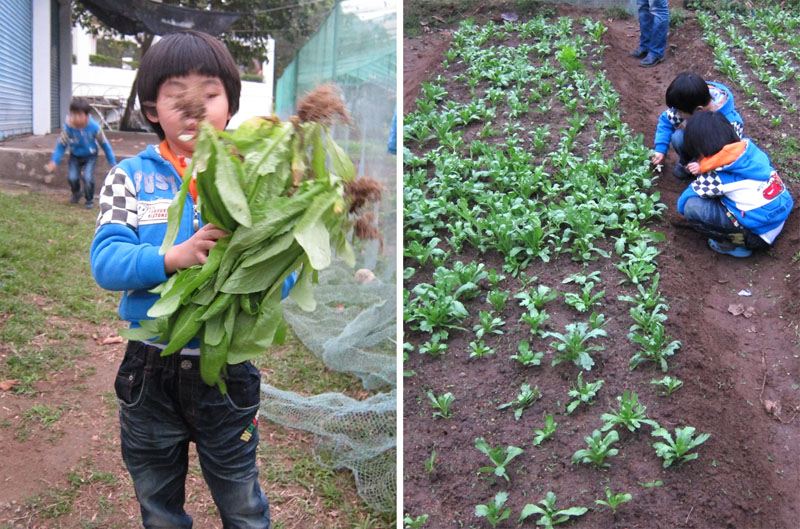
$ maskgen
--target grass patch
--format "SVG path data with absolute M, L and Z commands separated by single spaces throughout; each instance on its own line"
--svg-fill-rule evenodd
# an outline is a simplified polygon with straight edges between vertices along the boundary
M 261 441 L 257 459 L 262 483 L 273 490 L 299 486 L 309 492 L 313 492 L 305 506 L 306 513 L 314 518 L 326 517 L 333 511 L 338 511 L 336 518 L 339 523 L 338 527 L 358 528 L 381 527 L 394 527 L 396 523 L 395 515 L 391 513 L 370 513 L 353 491 L 352 484 L 353 476 L 349 470 L 333 470 L 318 462 L 311 450 L 311 435 L 307 433 L 309 443 L 296 443 L 291 430 L 271 423 L 270 430 L 272 434 L 269 440 Z M 281 498 L 268 496 L 272 504 L 281 504 Z
M 0 221 L 0 257 L 4 264 L 0 276 L 0 350 L 6 358 L 0 361 L 0 379 L 20 379 L 21 384 L 14 388 L 15 393 L 32 394 L 34 382 L 46 379 L 49 374 L 71 367 L 73 358 L 82 352 L 76 341 L 84 337 L 74 332 L 72 322 L 76 319 L 96 324 L 115 315 L 115 294 L 101 290 L 95 283 L 89 267 L 89 250 L 94 232 L 95 212 L 69 207 L 47 196 L 33 194 L 13 196 L 0 192 L 0 207 L 5 212 Z
M 22 414 L 22 421 L 17 429 L 16 437 L 20 442 L 24 442 L 31 436 L 36 425 L 40 425 L 47 429 L 59 420 L 63 411 L 66 409 L 66 406 L 61 406 L 57 408 L 53 408 L 48 405 L 34 405 Z
M 289 390 L 304 395 L 311 395 L 328 392 L 340 392 L 353 396 L 353 393 L 361 387 L 359 380 L 351 374 L 338 373 L 327 368 L 321 359 L 316 356 L 306 348 L 289 327 L 285 342 L 282 346 L 273 346 L 267 354 L 261 356 L 251 361 L 259 368 L 268 372 L 265 382 L 279 389 Z
M 74 502 L 80 497 L 82 488 L 89 486 L 117 486 L 118 479 L 111 473 L 98 470 L 90 458 L 88 458 L 67 474 L 68 485 L 64 487 L 50 487 L 40 494 L 26 500 L 24 508 L 27 512 L 44 519 L 54 519 L 72 512 Z M 100 507 L 91 523 L 86 527 L 111 527 L 105 519 L 114 513 L 114 507 L 106 500 L 97 502 Z

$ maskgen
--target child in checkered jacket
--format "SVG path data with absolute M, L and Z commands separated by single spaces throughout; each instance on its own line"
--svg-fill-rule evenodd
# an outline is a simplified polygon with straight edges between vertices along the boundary
M 678 199 L 677 208 L 697 231 L 709 237 L 708 242 L 713 251 L 737 257 L 749 257 L 753 250 L 768 248 L 780 233 L 793 206 L 793 199 L 765 153 L 748 138 L 741 139 L 725 115 L 718 112 L 701 111 L 694 114 L 686 124 L 683 148 L 691 161 L 686 167 L 696 178 Z
M 739 137 L 743 137 L 743 120 L 734 106 L 734 98 L 732 93 L 723 83 L 707 82 L 700 76 L 691 72 L 683 72 L 674 79 L 667 89 L 665 98 L 668 108 L 660 115 L 655 135 L 654 146 L 655 153 L 650 161 L 655 165 L 661 165 L 671 144 L 680 159 L 673 169 L 674 176 L 683 180 L 691 177 L 685 166 L 688 161 L 683 145 L 684 141 L 684 131 L 683 126 L 686 120 L 697 111 L 717 111 L 723 114 L 734 127 Z
M 106 178 L 99 197 L 100 212 L 91 249 L 91 264 L 95 279 L 102 288 L 123 291 L 118 313 L 133 326 L 147 318 L 147 311 L 160 296 L 150 291 L 178 270 L 206 262 L 209 250 L 228 233 L 211 224 L 204 224 L 196 207 L 197 195 L 190 185 L 175 245 L 164 254 L 158 253 L 167 229 L 167 210 L 188 174 L 184 172 L 194 151 L 199 118 L 186 115 L 180 104 L 187 93 L 198 96 L 206 120 L 221 130 L 238 110 L 241 85 L 238 68 L 222 42 L 201 32 L 188 31 L 167 35 L 149 49 L 139 66 L 137 88 L 145 117 L 162 141 L 114 167 Z M 259 441 L 257 418 L 260 399 L 260 372 L 249 361 L 225 366 L 226 395 L 218 387 L 205 384 L 200 374 L 199 339 L 194 337 L 179 353 L 161 357 L 164 345 L 151 340 L 129 342 L 115 381 L 121 427 L 121 451 L 135 488 L 144 527 L 190 528 L 193 520 L 184 509 L 189 443 L 195 443 L 202 472 L 218 509 L 224 527 L 270 528 L 269 504 L 259 484 L 255 456 Z M 284 297 L 295 281 L 291 275 L 284 284 Z

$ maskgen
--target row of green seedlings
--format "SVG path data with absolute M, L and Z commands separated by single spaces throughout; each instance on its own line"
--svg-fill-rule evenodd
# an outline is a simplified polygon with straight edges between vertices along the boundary
M 514 297 L 526 311 L 519 320 L 529 325 L 531 335 L 557 339 L 550 344 L 557 352 L 553 365 L 569 360 L 584 369 L 590 370 L 594 364 L 590 352 L 603 349 L 598 345 L 589 345 L 589 340 L 607 336 L 605 315 L 593 311 L 603 300 L 605 290 L 596 291 L 595 287 L 600 284 L 600 272 L 572 274 L 561 283 L 576 283 L 581 291 L 561 293 L 545 285 L 531 286 L 538 279 L 520 274 L 523 287 Z M 463 302 L 480 295 L 479 282 L 491 276 L 483 264 L 473 262 L 466 265 L 457 260 L 452 271 L 440 265 L 433 274 L 434 283 L 419 283 L 410 292 L 404 289 L 404 321 L 408 328 L 431 334 L 431 339 L 420 345 L 418 352 L 436 357 L 446 354 L 448 347 L 447 340 L 451 329 L 467 330 L 459 324 L 470 315 Z M 668 305 L 658 290 L 659 275 L 655 274 L 657 249 L 641 241 L 614 266 L 626 275 L 622 281 L 634 284 L 639 292 L 634 296 L 619 296 L 619 300 L 634 304 L 629 312 L 633 321 L 628 338 L 641 347 L 630 360 L 630 368 L 635 369 L 642 361 L 651 361 L 666 372 L 668 368 L 667 360 L 681 345 L 665 333 Z M 511 292 L 494 288 L 485 295 L 494 310 L 481 310 L 473 330 L 476 339 L 470 342 L 471 358 L 480 358 L 495 352 L 482 340 L 486 336 L 503 334 L 506 323 L 501 316 Z M 565 325 L 565 333 L 543 331 L 542 326 L 550 317 L 544 306 L 556 298 L 563 294 L 564 302 L 580 313 L 592 311 L 588 322 L 576 322 Z M 532 350 L 527 340 L 518 344 L 518 354 L 511 357 L 525 366 L 540 365 L 545 353 Z M 413 349 L 412 345 L 404 343 L 404 359 Z M 505 277 L 494 272 L 494 285 Z M 643 285 L 651 279 L 649 288 Z M 417 297 L 411 298 L 412 291 Z
M 483 252 L 491 248 L 497 249 L 506 259 L 505 270 L 513 273 L 526 266 L 534 258 L 549 260 L 550 253 L 572 252 L 576 260 L 595 259 L 606 252 L 593 244 L 606 230 L 621 230 L 620 241 L 636 241 L 647 234 L 641 223 L 661 213 L 657 197 L 641 191 L 653 185 L 646 173 L 648 152 L 641 142 L 630 142 L 630 132 L 616 108 L 617 96 L 602 74 L 591 80 L 576 69 L 552 70 L 558 87 L 557 96 L 569 105 L 579 100 L 572 92 L 580 94 L 589 102 L 599 101 L 610 109 L 595 124 L 596 132 L 588 159 L 582 159 L 571 152 L 577 134 L 586 128 L 589 116 L 576 114 L 568 120 L 570 127 L 563 129 L 557 147 L 547 149 L 548 128 L 544 126 L 531 130 L 534 152 L 549 150 L 544 160 L 538 162 L 519 137 L 519 122 L 509 121 L 506 132 L 507 150 L 477 139 L 468 146 L 470 154 L 467 158 L 456 151 L 464 145 L 456 129 L 472 120 L 486 118 L 488 110 L 484 99 L 461 106 L 445 99 L 447 91 L 438 83 L 423 85 L 423 98 L 417 102 L 421 110 L 406 118 L 406 138 L 424 140 L 437 137 L 440 146 L 419 157 L 409 152 L 403 160 L 412 171 L 406 173 L 404 191 L 404 233 L 408 242 L 405 255 L 424 263 L 441 241 L 435 235 L 443 229 L 451 233 L 446 244 L 458 253 L 466 242 Z M 623 147 L 609 160 L 604 142 L 614 136 Z M 538 87 L 549 93 L 553 85 L 547 82 Z M 433 179 L 425 167 L 434 164 Z M 552 176 L 545 169 L 548 164 L 554 168 Z M 498 88 L 497 97 L 503 97 L 504 91 Z M 436 131 L 431 135 L 419 129 Z M 445 107 L 440 113 L 434 109 Z
M 586 159 L 581 159 L 566 151 L 553 151 L 550 156 L 567 155 L 556 166 L 566 168 L 561 174 L 551 175 L 525 150 L 509 145 L 507 153 L 495 146 L 473 142 L 473 157 L 465 158 L 452 153 L 441 153 L 434 162 L 435 175 L 444 175 L 428 181 L 426 168 L 419 168 L 406 175 L 404 190 L 406 257 L 415 259 L 422 265 L 430 261 L 435 265 L 446 260 L 447 254 L 439 246 L 442 241 L 435 235 L 443 231 L 451 233 L 446 244 L 458 253 L 466 242 L 482 252 L 495 248 L 506 260 L 505 270 L 513 273 L 527 266 L 533 258 L 550 261 L 550 254 L 571 253 L 574 260 L 581 261 L 608 256 L 608 252 L 594 243 L 610 231 L 619 230 L 615 245 L 617 250 L 633 242 L 654 236 L 643 226 L 648 220 L 659 217 L 665 206 L 659 203 L 658 193 L 647 194 L 643 191 L 653 185 L 644 172 L 648 152 L 639 141 L 629 143 L 608 160 L 599 147 Z M 429 198 L 426 189 L 436 189 L 436 194 Z M 483 179 L 489 177 L 491 188 Z
M 618 455 L 619 450 L 611 445 L 619 441 L 619 435 L 614 427 L 623 426 L 633 433 L 645 424 L 652 428 L 651 435 L 663 439 L 652 444 L 657 456 L 663 459 L 662 467 L 667 468 L 676 463 L 681 465 L 698 457 L 698 453 L 692 451 L 711 437 L 706 433 L 695 436 L 695 427 L 675 428 L 675 436 L 647 417 L 645 406 L 638 402 L 638 394 L 627 391 L 617 398 L 618 408 L 602 415 L 603 426 L 584 438 L 588 448 L 577 450 L 572 457 L 572 464 L 592 464 L 597 468 L 606 468 L 610 466 L 607 458 Z M 524 449 L 513 446 L 492 448 L 484 438 L 475 438 L 475 447 L 489 458 L 492 465 L 479 468 L 478 473 L 488 473 L 509 481 L 508 467 L 512 460 L 524 453 Z M 528 503 L 520 513 L 519 523 L 534 514 L 542 515 L 536 524 L 550 526 L 567 520 L 562 512 L 555 517 L 555 494 L 548 492 L 540 507 Z M 476 506 L 476 516 L 485 517 L 493 527 L 510 515 L 510 509 L 504 507 L 507 494 L 502 492 L 489 504 Z M 567 405 L 567 415 L 575 410 L 580 403 L 592 404 L 604 380 L 584 384 L 580 373 L 577 386 L 570 393 L 570 397 L 577 397 Z M 500 409 L 516 405 L 515 417 L 519 418 L 522 409 L 529 406 L 539 398 L 538 388 L 532 389 L 524 383 L 516 400 L 497 407 Z M 534 428 L 533 446 L 538 446 L 553 436 L 558 425 L 551 414 L 546 414 L 544 428 Z M 609 506 L 615 515 L 618 504 L 631 500 L 632 494 L 613 494 L 607 487 L 605 500 L 597 500 L 596 503 Z M 683 384 L 678 380 L 667 377 L 661 380 L 652 382 L 664 387 L 664 394 L 670 394 Z M 433 472 L 436 455 L 435 449 L 425 465 L 427 472 Z M 580 516 L 589 510 L 583 507 L 576 507 L 573 516 Z M 440 415 L 443 419 L 449 417 L 445 409 Z M 430 394 L 434 407 L 441 407 Z
M 732 51 L 740 51 L 749 64 L 757 79 L 764 84 L 769 92 L 788 114 L 797 113 L 797 104 L 781 89 L 782 85 L 792 89 L 800 78 L 797 66 L 792 63 L 793 51 L 782 51 L 771 49 L 774 45 L 774 38 L 767 30 L 759 30 L 755 25 L 759 21 L 751 17 L 744 18 L 736 17 L 732 12 L 719 12 L 719 19 L 706 12 L 698 12 L 698 20 L 704 32 L 703 38 L 713 49 L 715 68 L 736 83 L 748 98 L 746 104 L 763 117 L 767 117 L 768 111 L 758 97 L 755 86 L 744 71 Z M 746 25 L 750 31 L 747 35 L 738 32 L 734 20 Z M 772 127 L 778 127 L 782 122 L 782 116 L 770 116 Z M 760 44 L 764 49 L 754 47 L 754 43 Z M 724 35 L 730 39 L 731 45 L 726 41 Z

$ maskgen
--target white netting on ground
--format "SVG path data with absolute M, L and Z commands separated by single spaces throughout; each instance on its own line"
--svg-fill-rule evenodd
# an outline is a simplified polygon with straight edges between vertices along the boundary
M 360 496 L 374 509 L 386 512 L 396 509 L 396 317 L 396 295 L 395 268 L 393 264 L 377 265 L 373 279 L 362 284 L 359 280 L 372 279 L 369 272 L 356 270 L 336 260 L 329 268 L 322 271 L 313 291 L 318 305 L 314 312 L 303 312 L 290 299 L 284 300 L 284 316 L 298 338 L 332 370 L 354 374 L 361 379 L 365 389 L 382 392 L 360 401 L 339 393 L 326 393 L 308 397 L 262 384 L 261 415 L 284 426 L 311 432 L 315 435 L 314 453 L 317 461 L 332 468 L 348 468 L 353 471 Z

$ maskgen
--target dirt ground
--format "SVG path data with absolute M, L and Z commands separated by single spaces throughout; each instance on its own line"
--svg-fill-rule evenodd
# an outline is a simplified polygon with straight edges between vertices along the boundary
M 124 354 L 125 343 L 102 343 L 117 337 L 118 321 L 97 326 L 75 321 L 73 334 L 81 339 L 82 353 L 70 369 L 52 374 L 49 380 L 37 383 L 35 404 L 61 410 L 60 419 L 50 425 L 26 420 L 25 415 L 31 408 L 31 397 L 0 390 L 0 489 L 0 527 L 11 529 L 98 528 L 134 529 L 141 526 L 141 519 L 132 484 L 120 454 L 116 397 L 113 388 L 114 377 Z M 316 480 L 312 471 L 306 468 L 308 459 L 297 455 L 309 453 L 314 442 L 312 435 L 262 420 L 259 425 L 261 447 L 257 458 L 262 488 L 268 497 L 274 528 L 338 528 L 355 511 L 366 509 L 351 485 L 343 487 L 338 494 L 343 502 L 338 505 L 329 503 L 331 495 L 315 493 Z M 195 450 L 191 445 L 186 492 L 186 509 L 198 528 L 220 527 L 220 522 L 214 504 L 203 479 Z M 352 474 L 346 470 L 337 472 L 336 483 L 352 483 Z M 270 371 L 262 368 L 262 381 L 269 383 Z M 373 516 L 365 516 L 379 527 L 386 527 Z M 293 463 L 297 474 L 304 478 L 293 478 Z
M 661 279 L 659 287 L 670 304 L 667 331 L 684 345 L 671 362 L 670 375 L 684 380 L 684 387 L 672 397 L 648 401 L 648 414 L 667 428 L 690 425 L 713 436 L 700 448 L 701 459 L 681 467 L 662 470 L 643 434 L 621 433 L 624 457 L 598 476 L 594 470 L 551 459 L 556 451 L 571 453 L 585 446 L 581 438 L 598 425 L 586 426 L 580 413 L 555 418 L 571 436 L 567 451 L 558 438 L 552 448 L 538 450 L 530 445 L 532 427 L 542 427 L 542 408 L 526 411 L 525 425 L 495 423 L 495 414 L 464 413 L 446 421 L 433 419 L 423 392 L 449 381 L 459 410 L 476 410 L 487 403 L 513 400 L 512 389 L 533 379 L 502 358 L 514 353 L 522 334 L 507 333 L 496 348 L 498 359 L 475 365 L 466 360 L 466 339 L 456 336 L 444 359 L 414 354 L 405 367 L 418 373 L 404 381 L 404 513 L 432 516 L 424 528 L 453 527 L 467 519 L 470 527 L 489 527 L 474 515 L 475 504 L 488 502 L 498 490 L 511 490 L 509 502 L 517 510 L 497 527 L 513 527 L 522 504 L 538 502 L 551 487 L 564 502 L 559 507 L 577 504 L 594 507 L 588 497 L 602 497 L 603 484 L 611 482 L 615 492 L 633 492 L 635 501 L 622 506 L 616 516 L 598 510 L 576 527 L 736 529 L 796 528 L 800 501 L 800 469 L 796 457 L 800 433 L 800 330 L 800 263 L 791 261 L 800 247 L 800 213 L 797 204 L 775 246 L 770 251 L 742 261 L 710 252 L 704 239 L 689 228 L 675 209 L 676 200 L 687 184 L 670 175 L 675 159 L 671 152 L 656 187 L 668 209 L 653 229 L 666 235 L 658 260 Z M 607 45 L 602 66 L 620 95 L 623 117 L 650 147 L 667 85 L 680 72 L 691 70 L 712 81 L 720 78 L 713 68 L 711 50 L 700 40 L 701 30 L 691 14 L 684 24 L 670 34 L 667 60 L 653 69 L 643 69 L 627 54 L 639 44 L 636 19 L 603 21 L 610 26 L 602 42 Z M 412 111 L 421 83 L 435 78 L 458 21 L 404 41 L 404 113 Z M 511 486 L 475 478 L 475 470 L 488 462 L 476 449 L 467 456 L 447 459 L 461 447 L 470 446 L 481 431 L 534 454 L 523 475 L 512 476 Z M 629 389 L 644 394 L 650 379 L 662 374 L 642 368 L 632 372 L 615 355 L 603 358 L 604 368 L 615 368 L 624 375 L 606 382 L 595 408 L 606 412 L 614 397 Z M 740 103 L 746 135 L 757 140 L 770 136 L 768 122 Z M 534 271 L 542 284 L 557 284 L 569 272 L 541 267 Z M 609 333 L 627 331 L 624 313 L 615 314 L 606 306 Z M 605 13 L 559 6 L 559 15 L 602 17 Z M 731 315 L 728 306 L 741 303 L 754 309 L 752 318 Z M 499 11 L 488 7 L 472 14 L 478 22 L 499 18 Z M 437 471 L 428 474 L 423 468 L 433 449 L 437 449 Z M 486 254 L 479 260 L 499 270 L 503 260 Z M 544 377 L 535 379 L 544 396 L 555 394 Z M 553 369 L 561 385 L 569 378 L 563 364 Z M 796 177 L 789 185 L 795 197 L 800 196 Z M 664 486 L 645 488 L 642 484 L 661 479 Z M 742 289 L 750 289 L 752 297 L 738 296 Z M 629 351 L 614 351 L 626 360 Z M 517 286 L 507 279 L 506 289 Z M 739 102 L 745 97 L 734 90 Z M 610 290 L 606 299 L 617 298 Z

